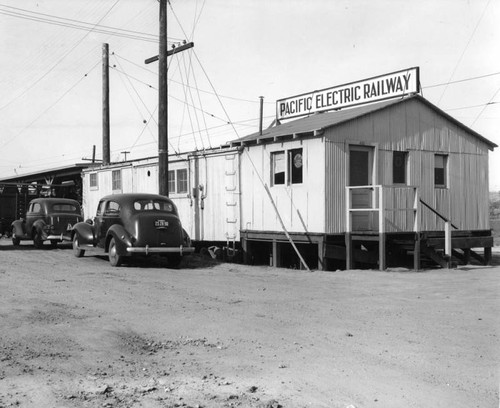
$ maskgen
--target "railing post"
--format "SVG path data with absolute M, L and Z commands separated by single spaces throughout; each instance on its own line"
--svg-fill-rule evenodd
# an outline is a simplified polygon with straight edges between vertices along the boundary
M 346 208 L 345 219 L 345 224 L 346 228 L 345 235 L 346 257 L 346 269 L 352 269 L 353 264 L 352 255 L 352 251 L 351 228 L 351 213 L 350 208 L 351 204 L 350 195 L 350 189 L 346 186 L 346 190 L 345 204 Z
M 386 242 L 385 223 L 384 200 L 383 185 L 378 186 L 379 198 L 378 208 L 379 216 L 379 269 L 382 271 L 386 269 Z
M 414 270 L 417 271 L 421 269 L 420 246 L 420 220 L 419 203 L 420 201 L 419 196 L 419 192 L 418 188 L 414 188 L 415 194 L 413 209 L 414 215 L 414 231 L 415 235 L 414 250 Z

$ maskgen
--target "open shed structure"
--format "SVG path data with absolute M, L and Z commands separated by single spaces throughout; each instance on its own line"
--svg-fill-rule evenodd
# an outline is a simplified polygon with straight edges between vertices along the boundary
M 412 265 L 418 270 L 426 260 L 446 266 L 458 261 L 467 263 L 472 256 L 485 263 L 489 262 L 493 243 L 489 222 L 488 199 L 488 152 L 497 146 L 441 110 L 417 94 L 411 96 L 338 111 L 319 113 L 272 127 L 232 142 L 232 146 L 243 147 L 240 160 L 241 216 L 241 241 L 246 262 L 271 263 L 277 266 L 300 267 L 300 263 L 292 248 L 286 235 L 290 236 L 311 268 L 334 269 L 377 265 L 381 270 L 391 265 Z

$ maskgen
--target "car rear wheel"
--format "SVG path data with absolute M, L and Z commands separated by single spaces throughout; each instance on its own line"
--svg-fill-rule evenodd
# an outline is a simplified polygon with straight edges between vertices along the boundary
M 40 249 L 43 247 L 43 239 L 40 232 L 35 230 L 33 238 L 35 248 Z
M 114 238 L 112 238 L 109 245 L 108 253 L 108 257 L 110 262 L 112 266 L 116 267 L 121 265 L 123 261 L 123 256 L 119 255 L 117 252 L 116 243 Z
M 12 229 L 12 242 L 14 246 L 19 246 L 20 244 L 20 240 L 17 236 L 16 238 L 15 229 Z
M 72 243 L 73 247 L 73 253 L 75 256 L 75 257 L 79 258 L 84 256 L 85 250 L 80 249 L 79 246 L 79 235 L 76 233 L 75 232 Z
M 172 268 L 178 268 L 182 260 L 182 256 L 181 255 L 173 254 L 167 257 L 168 266 Z

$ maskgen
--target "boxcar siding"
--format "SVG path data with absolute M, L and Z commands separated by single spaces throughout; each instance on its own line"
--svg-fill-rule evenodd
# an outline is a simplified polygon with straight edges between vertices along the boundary
M 342 233 L 345 229 L 345 193 L 348 143 L 359 143 L 378 146 L 376 167 L 377 183 L 392 186 L 392 151 L 408 151 L 408 168 L 407 185 L 419 187 L 420 198 L 437 210 L 461 229 L 470 230 L 489 229 L 488 202 L 488 146 L 473 135 L 417 100 L 413 100 L 353 120 L 325 131 L 326 182 L 326 233 Z M 434 157 L 436 153 L 446 154 L 448 158 L 448 188 L 434 188 Z M 443 230 L 443 222 L 429 210 L 421 207 L 421 230 Z M 406 207 L 408 198 L 403 194 L 392 203 L 400 208 Z M 329 168 L 338 168 L 337 172 L 331 172 Z M 389 220 L 395 220 L 392 215 Z

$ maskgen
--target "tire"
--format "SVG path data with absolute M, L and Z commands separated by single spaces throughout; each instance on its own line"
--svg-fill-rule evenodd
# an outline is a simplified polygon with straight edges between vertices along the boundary
M 84 256 L 85 252 L 86 251 L 78 248 L 79 244 L 79 237 L 78 233 L 75 233 L 73 237 L 72 243 L 73 249 L 73 253 L 75 257 L 79 258 Z
M 43 248 L 43 240 L 41 234 L 37 231 L 35 231 L 33 236 L 33 240 L 35 248 L 39 249 Z
M 12 229 L 12 242 L 14 246 L 18 246 L 20 245 L 20 241 L 21 241 L 17 236 L 16 238 L 15 229 Z
M 182 256 L 177 254 L 171 254 L 173 255 L 168 255 L 167 259 L 168 265 L 168 267 L 174 268 L 178 268 L 182 260 Z
M 117 252 L 115 239 L 111 237 L 111 240 L 109 244 L 108 252 L 108 256 L 110 263 L 113 267 L 117 267 L 121 265 L 123 261 L 123 256 L 118 254 Z

